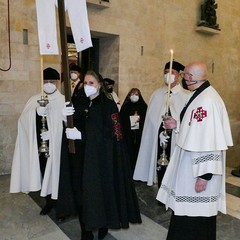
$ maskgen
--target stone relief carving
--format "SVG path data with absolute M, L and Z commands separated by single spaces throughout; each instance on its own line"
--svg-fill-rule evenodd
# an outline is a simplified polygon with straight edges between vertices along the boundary
M 215 0 L 205 0 L 205 1 L 201 6 L 201 19 L 198 24 L 198 26 L 203 26 L 220 30 L 219 25 L 217 22 L 217 19 L 216 10 L 218 6 L 216 2 L 215 4 Z

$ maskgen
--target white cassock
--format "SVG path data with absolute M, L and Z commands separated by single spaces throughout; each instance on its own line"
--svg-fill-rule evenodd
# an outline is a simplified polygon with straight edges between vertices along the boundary
M 166 108 L 167 94 L 168 89 L 166 85 L 153 93 L 150 99 L 146 115 L 143 131 L 139 152 L 134 173 L 133 178 L 135 180 L 140 180 L 146 182 L 150 186 L 157 182 L 157 172 L 156 174 L 157 162 L 158 138 L 159 138 L 158 134 L 159 128 L 162 122 L 162 116 L 164 116 L 166 112 Z M 172 93 L 170 99 L 170 109 L 172 117 L 177 120 L 179 119 L 180 113 L 183 108 L 188 100 L 190 92 L 183 89 L 180 85 L 176 85 L 175 87 L 171 89 Z M 174 131 L 172 132 L 172 136 L 171 153 L 176 141 L 176 135 Z
M 173 153 L 165 174 L 160 188 L 157 195 L 157 199 L 165 204 L 167 209 L 168 207 L 172 209 L 175 215 L 182 216 L 203 216 L 207 217 L 217 215 L 218 210 L 226 214 L 225 174 L 226 156 L 226 151 L 228 147 L 233 145 L 232 138 L 228 116 L 224 103 L 219 95 L 213 87 L 209 86 L 194 99 L 188 107 L 181 122 L 177 144 Z M 208 181 L 206 190 L 198 194 L 195 190 L 195 185 L 197 177 L 208 173 L 213 174 L 212 179 Z
M 39 105 L 37 101 L 41 98 L 40 94 L 31 97 L 26 104 L 22 113 L 18 121 L 18 133 L 16 141 L 11 173 L 10 192 L 13 193 L 21 192 L 26 193 L 34 191 L 39 191 L 41 188 L 41 196 L 44 197 L 49 194 L 52 194 L 52 199 L 58 199 L 58 189 L 60 166 L 60 161 L 62 137 L 63 125 L 62 109 L 64 105 L 65 99 L 63 95 L 57 90 L 54 94 L 48 95 L 47 116 L 48 131 L 50 132 L 49 147 L 49 153 L 50 155 L 47 161 L 44 177 L 42 180 L 39 162 L 38 148 L 36 130 L 36 109 Z

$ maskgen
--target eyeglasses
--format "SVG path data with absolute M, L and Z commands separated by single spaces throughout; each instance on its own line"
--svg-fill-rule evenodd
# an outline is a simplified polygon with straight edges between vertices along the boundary
M 194 74 L 188 73 L 186 73 L 182 72 L 181 74 L 180 72 L 180 76 L 183 78 L 186 78 L 186 75 L 189 79 L 191 77 L 192 79 L 193 75 Z

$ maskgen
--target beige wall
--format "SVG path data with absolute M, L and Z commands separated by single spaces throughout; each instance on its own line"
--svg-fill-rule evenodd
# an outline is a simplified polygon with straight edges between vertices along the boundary
M 209 70 L 209 79 L 214 87 L 219 91 L 226 104 L 230 117 L 235 146 L 228 151 L 228 166 L 240 166 L 240 159 L 239 155 L 240 149 L 239 139 L 240 131 L 240 122 L 239 118 L 240 108 L 238 107 L 239 97 L 238 79 L 240 62 L 239 55 L 240 44 L 239 37 L 240 16 L 239 18 L 240 1 L 236 0 L 231 1 L 217 0 L 218 6 L 217 12 L 218 20 L 221 30 L 219 34 L 211 35 L 200 33 L 195 31 L 199 18 L 201 1 L 197 0 L 190 1 L 182 0 L 130 0 L 110 0 L 110 8 L 99 9 L 88 4 L 88 12 L 91 31 L 111 35 L 112 37 L 101 41 L 100 57 L 101 61 L 100 69 L 104 76 L 112 76 L 116 79 L 120 98 L 123 100 L 131 86 L 140 88 L 146 101 L 148 101 L 152 92 L 161 85 L 163 66 L 170 58 L 170 49 L 174 49 L 174 58 L 184 64 L 194 60 L 201 60 L 207 63 Z M 0 174 L 10 173 L 13 152 L 17 131 L 17 120 L 28 98 L 39 91 L 40 85 L 40 69 L 35 4 L 35 0 L 20 0 L 16 1 L 10 1 L 12 65 L 10 71 L 0 71 L 0 139 Z M 0 68 L 7 69 L 9 65 L 7 42 L 8 42 L 7 29 L 7 0 L 0 0 Z M 44 67 L 50 66 L 60 70 L 60 56 L 45 56 L 44 61 Z M 29 45 L 23 45 L 23 29 L 28 29 L 29 37 Z M 141 57 L 141 49 L 143 45 L 143 54 Z

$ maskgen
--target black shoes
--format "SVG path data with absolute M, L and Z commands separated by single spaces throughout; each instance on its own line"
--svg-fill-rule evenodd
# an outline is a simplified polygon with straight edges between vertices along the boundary
M 59 222 L 60 223 L 65 221 L 67 217 L 63 216 L 61 217 L 56 217 L 57 222 Z
M 85 228 L 85 224 L 84 224 L 81 222 L 80 222 L 82 234 L 81 232 L 81 240 L 92 240 L 94 239 L 94 235 L 93 235 L 92 231 L 86 231 Z M 98 231 L 98 239 L 101 240 L 105 238 L 105 237 L 108 233 L 108 228 L 100 228 Z
M 52 211 L 53 206 L 48 204 L 46 204 L 44 208 L 40 211 L 40 215 L 48 215 L 46 214 L 50 213 L 51 209 Z
M 83 231 L 81 236 L 81 240 L 93 240 L 94 239 L 94 235 L 93 235 L 92 231 Z
M 98 239 L 100 240 L 104 239 L 108 232 L 108 228 L 100 228 L 98 232 Z

